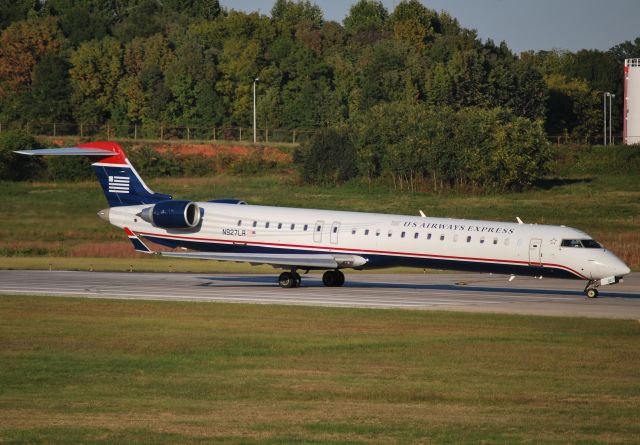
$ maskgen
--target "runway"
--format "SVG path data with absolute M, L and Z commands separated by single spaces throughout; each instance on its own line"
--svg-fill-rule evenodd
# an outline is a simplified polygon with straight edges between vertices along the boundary
M 601 288 L 599 299 L 587 299 L 582 292 L 584 285 L 581 281 L 525 278 L 521 277 L 509 283 L 506 276 L 473 274 L 397 274 L 347 273 L 346 285 L 340 289 L 323 287 L 319 273 L 303 276 L 303 287 L 295 289 L 280 289 L 276 282 L 277 271 L 272 275 L 149 273 L 125 273 L 50 271 L 0 270 L 0 294 L 66 296 L 75 297 L 210 302 L 223 302 L 377 308 L 424 309 L 541 315 L 633 319 L 640 320 L 640 273 L 630 274 L 621 284 Z

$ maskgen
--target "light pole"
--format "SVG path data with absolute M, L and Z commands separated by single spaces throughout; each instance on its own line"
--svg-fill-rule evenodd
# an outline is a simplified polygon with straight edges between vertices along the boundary
M 615 94 L 610 94 L 609 97 L 609 144 L 613 146 L 612 131 L 612 99 L 615 98 Z
M 257 141 L 257 137 L 256 120 L 256 84 L 259 80 L 260 79 L 256 77 L 253 82 L 253 139 L 254 145 Z
M 603 117 L 604 121 L 603 134 L 603 145 L 606 146 L 607 144 L 607 97 L 610 93 L 606 92 L 604 93 L 603 94 Z

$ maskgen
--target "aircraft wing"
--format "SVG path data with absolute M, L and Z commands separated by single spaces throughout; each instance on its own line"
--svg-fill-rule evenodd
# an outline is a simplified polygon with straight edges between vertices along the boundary
M 358 255 L 325 253 L 293 254 L 258 253 L 234 253 L 202 252 L 154 252 L 145 245 L 136 234 L 126 227 L 125 230 L 135 249 L 139 252 L 159 255 L 165 257 L 209 260 L 220 261 L 243 262 L 249 263 L 253 265 L 262 264 L 266 264 L 274 266 L 287 266 L 305 268 L 330 269 L 349 267 L 358 267 L 366 264 L 368 260 Z

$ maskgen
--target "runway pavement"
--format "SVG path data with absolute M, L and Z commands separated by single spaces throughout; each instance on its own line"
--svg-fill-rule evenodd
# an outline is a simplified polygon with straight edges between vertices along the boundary
M 625 278 L 625 283 L 601 288 L 599 299 L 587 299 L 582 292 L 585 283 L 579 281 L 525 278 L 518 278 L 509 283 L 506 276 L 471 274 L 396 274 L 346 273 L 347 281 L 343 288 L 323 287 L 320 274 L 303 275 L 303 286 L 296 289 L 280 289 L 276 283 L 277 271 L 272 275 L 89 272 L 0 270 L 0 294 L 66 296 L 96 298 L 233 302 L 351 307 L 426 309 L 543 315 L 633 319 L 640 320 L 640 273 L 635 273 Z

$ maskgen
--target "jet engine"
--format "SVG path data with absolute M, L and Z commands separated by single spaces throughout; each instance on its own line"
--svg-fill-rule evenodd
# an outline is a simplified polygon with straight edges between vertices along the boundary
M 150 207 L 145 208 L 138 214 L 141 218 L 157 227 L 168 229 L 189 229 L 197 227 L 201 221 L 201 210 L 197 204 L 191 201 L 177 200 L 169 200 L 167 201 L 162 201 Z

